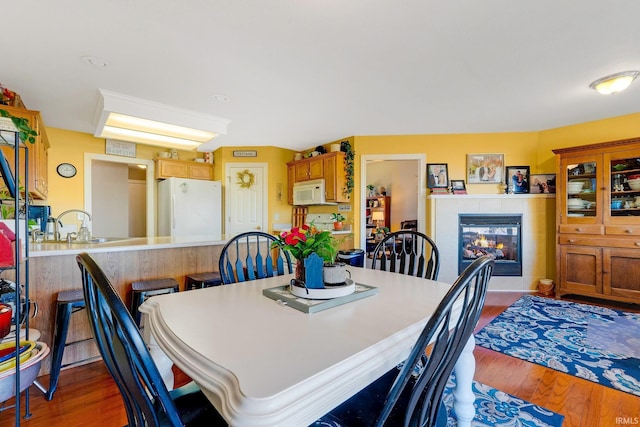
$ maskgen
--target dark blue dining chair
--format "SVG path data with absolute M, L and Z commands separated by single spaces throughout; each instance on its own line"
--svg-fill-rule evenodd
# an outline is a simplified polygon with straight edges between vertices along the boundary
M 420 232 L 413 230 L 401 230 L 387 234 L 377 245 L 373 252 L 372 268 L 382 270 L 415 276 L 433 280 L 437 280 L 439 269 L 439 252 L 435 243 L 431 238 Z
M 489 280 L 493 272 L 495 262 L 489 255 L 477 259 L 464 270 L 439 304 L 427 323 L 405 362 L 398 368 L 394 368 L 370 385 L 317 421 L 313 426 L 357 427 L 408 426 L 437 426 L 446 425 L 447 421 L 446 411 L 442 402 L 444 390 L 455 364 L 478 322 L 484 303 Z M 425 354 L 427 355 L 426 364 L 422 361 Z M 454 314 L 458 309 L 462 311 L 458 315 Z
M 219 269 L 223 285 L 292 273 L 293 267 L 290 254 L 279 247 L 272 248 L 272 244 L 278 240 L 272 235 L 258 231 L 252 231 L 237 235 L 228 241 L 223 248 L 219 260 Z
M 162 427 L 228 426 L 225 421 L 194 382 L 174 390 L 168 391 L 158 370 L 129 311 L 101 269 L 87 253 L 80 253 L 76 259 L 82 274 L 83 290 L 90 325 L 101 355 L 123 398 L 128 420 L 128 427 Z

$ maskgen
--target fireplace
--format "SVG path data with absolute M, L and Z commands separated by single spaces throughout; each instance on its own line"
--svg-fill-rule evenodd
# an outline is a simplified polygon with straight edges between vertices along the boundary
M 522 215 L 506 214 L 459 214 L 458 275 L 477 258 L 484 255 L 491 255 L 495 260 L 494 276 L 522 276 L 522 235 L 521 231 L 522 221 Z

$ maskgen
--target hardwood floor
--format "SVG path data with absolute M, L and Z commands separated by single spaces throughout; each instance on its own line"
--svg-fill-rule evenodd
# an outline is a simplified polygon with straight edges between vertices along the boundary
M 477 346 L 474 353 L 477 361 L 475 380 L 565 415 L 564 427 L 600 427 L 637 424 L 640 416 L 640 397 L 625 393 L 489 350 Z M 71 427 L 80 426 L 121 427 L 127 422 L 119 392 L 101 361 L 83 366 L 65 370 L 61 374 L 59 385 L 52 401 L 45 401 L 43 394 L 34 387 L 30 387 L 30 419 L 21 419 L 21 426 Z M 502 293 L 492 292 L 488 296 L 478 328 L 482 327 L 515 301 L 522 293 Z M 15 426 L 15 410 L 7 409 L 0 413 L 0 426 Z M 176 384 L 181 385 L 189 380 L 181 373 L 176 371 Z M 623 306 L 623 310 L 640 312 L 637 306 Z M 44 386 L 48 385 L 48 375 L 38 378 Z M 8 400 L 5 405 L 12 405 L 14 400 Z

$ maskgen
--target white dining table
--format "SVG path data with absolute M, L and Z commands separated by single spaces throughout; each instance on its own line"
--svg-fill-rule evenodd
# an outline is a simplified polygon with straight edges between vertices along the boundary
M 307 426 L 374 381 L 406 358 L 420 333 L 451 284 L 376 270 L 349 267 L 354 282 L 378 287 L 377 294 L 312 314 L 308 314 L 264 296 L 262 290 L 288 284 L 292 275 L 150 297 L 139 310 L 146 314 L 145 327 L 171 361 L 196 382 L 223 417 L 233 426 Z M 460 426 L 469 426 L 474 413 L 471 384 L 475 368 L 473 353 L 474 340 L 472 335 L 456 365 L 455 413 Z

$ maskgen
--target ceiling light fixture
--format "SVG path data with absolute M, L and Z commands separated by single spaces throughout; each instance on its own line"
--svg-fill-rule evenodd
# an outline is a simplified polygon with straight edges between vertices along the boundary
M 589 87 L 601 94 L 613 94 L 625 90 L 640 73 L 639 71 L 625 71 L 601 78 L 591 83 Z
M 94 136 L 157 146 L 187 150 L 195 149 L 203 143 L 211 140 L 218 135 L 226 133 L 229 120 L 150 101 L 99 89 L 97 106 L 94 117 L 96 128 Z

